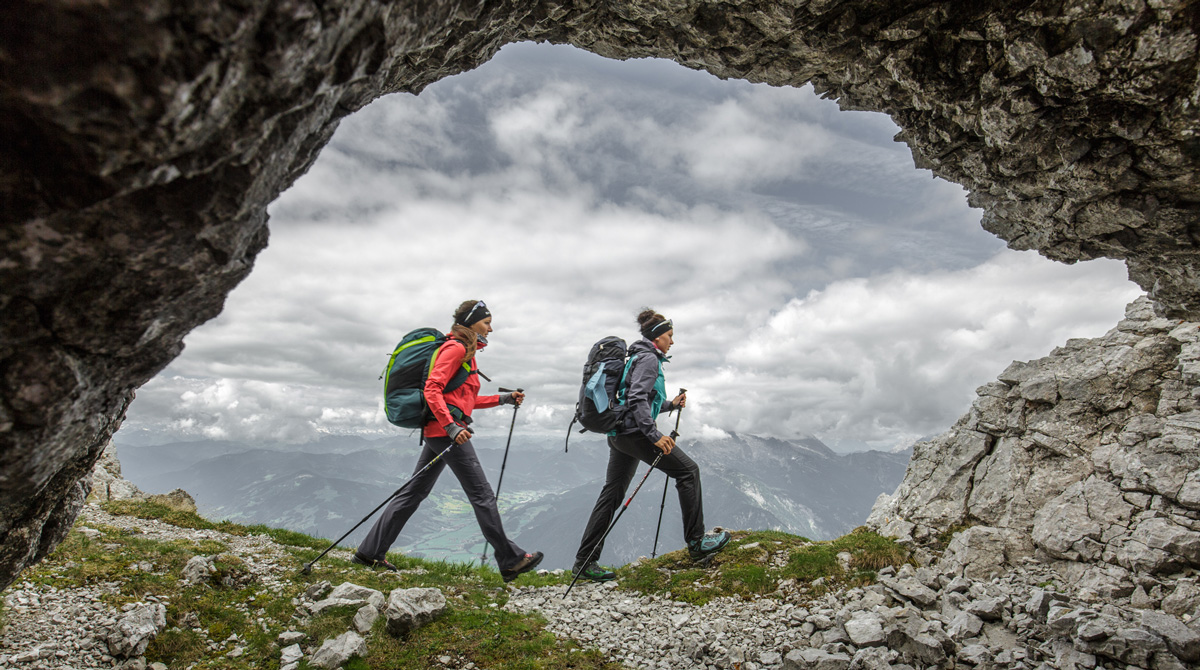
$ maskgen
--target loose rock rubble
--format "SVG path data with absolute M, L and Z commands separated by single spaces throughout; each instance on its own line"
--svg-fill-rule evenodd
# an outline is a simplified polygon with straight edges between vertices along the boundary
M 507 610 L 542 612 L 551 631 L 602 651 L 629 666 L 638 668 L 834 670 L 868 670 L 972 667 L 993 670 L 1075 670 L 1145 668 L 1151 670 L 1193 668 L 1200 656 L 1200 597 L 1191 581 L 1181 582 L 1172 593 L 1181 593 L 1175 614 L 1160 610 L 1139 610 L 1128 601 L 1096 603 L 1052 590 L 1057 576 L 1049 566 L 1030 560 L 1004 574 L 978 580 L 963 575 L 952 561 L 938 567 L 882 569 L 877 585 L 839 590 L 811 600 L 796 588 L 786 591 L 782 599 L 770 597 L 756 599 L 718 598 L 700 606 L 619 590 L 616 583 L 579 585 L 564 599 L 565 587 L 517 588 L 506 606 Z
M 142 603 L 126 605 L 123 611 L 104 602 L 104 598 L 118 595 L 120 584 L 113 582 L 86 587 L 63 589 L 23 582 L 6 591 L 4 611 L 5 626 L 0 636 L 0 670 L 82 670 L 96 668 L 153 668 L 141 656 L 149 642 L 166 628 L 165 613 L 168 599 L 148 594 Z M 106 526 L 157 541 L 187 540 L 194 541 L 216 540 L 227 546 L 227 554 L 237 558 L 244 579 L 278 589 L 288 584 L 292 569 L 283 548 L 265 536 L 236 536 L 217 531 L 181 528 L 155 520 L 109 514 L 91 503 L 81 511 L 79 531 L 94 540 L 102 535 L 90 526 Z M 213 557 L 195 556 L 178 578 L 196 583 L 214 576 Z M 225 640 L 206 640 L 213 654 L 237 655 L 244 642 L 236 634 Z M 261 612 L 243 604 L 239 609 L 257 626 L 267 625 Z M 161 569 L 149 561 L 132 564 L 130 570 L 161 574 Z M 207 634 L 195 621 L 195 632 Z

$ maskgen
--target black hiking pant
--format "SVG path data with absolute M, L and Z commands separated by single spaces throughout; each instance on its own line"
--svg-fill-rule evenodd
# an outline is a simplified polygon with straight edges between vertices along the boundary
M 419 476 L 415 475 L 453 442 L 449 437 L 425 438 L 424 446 L 414 470 L 414 478 L 385 508 L 382 514 L 369 531 L 357 550 L 362 557 L 374 560 L 383 559 L 409 519 L 432 490 L 443 469 L 448 465 L 458 479 L 472 506 L 477 520 L 486 540 L 493 547 L 498 566 L 502 569 L 510 569 L 523 559 L 525 552 L 507 538 L 501 523 L 494 492 L 487 480 L 470 440 L 449 450 L 439 461 Z
M 575 559 L 576 567 L 581 567 L 590 554 L 597 561 L 603 549 L 601 539 L 622 503 L 640 461 L 649 464 L 662 452 L 650 440 L 639 434 L 609 436 L 610 455 L 605 482 L 586 527 Z M 685 540 L 689 543 L 704 537 L 704 526 L 701 485 L 698 465 L 677 446 L 669 455 L 664 455 L 656 467 L 674 479 L 682 513 Z

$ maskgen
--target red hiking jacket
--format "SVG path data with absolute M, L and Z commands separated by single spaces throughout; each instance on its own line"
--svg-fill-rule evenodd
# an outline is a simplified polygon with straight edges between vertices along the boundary
M 454 375 L 463 365 L 467 347 L 457 340 L 451 339 L 439 348 L 435 355 L 435 361 L 431 372 L 424 386 L 424 395 L 434 417 L 423 429 L 423 435 L 428 438 L 435 437 L 448 437 L 443 425 L 455 422 L 447 405 L 452 405 L 460 410 L 467 416 L 471 416 L 473 409 L 493 407 L 499 405 L 499 395 L 479 396 L 478 392 L 481 385 L 477 374 L 471 374 L 463 385 L 448 393 L 444 393 L 444 389 Z M 479 370 L 473 356 L 468 363 L 472 372 Z M 479 343 L 476 350 L 482 350 L 486 345 Z

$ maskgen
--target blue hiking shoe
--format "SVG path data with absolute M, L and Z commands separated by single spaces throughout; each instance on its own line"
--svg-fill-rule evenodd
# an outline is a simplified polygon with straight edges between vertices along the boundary
M 727 531 L 718 529 L 711 533 L 705 534 L 702 538 L 688 543 L 689 555 L 693 561 L 706 562 L 715 554 L 720 551 L 727 545 L 731 538 L 730 534 Z

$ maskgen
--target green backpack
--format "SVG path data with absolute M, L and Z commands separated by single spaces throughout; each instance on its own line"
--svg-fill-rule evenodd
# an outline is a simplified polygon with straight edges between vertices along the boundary
M 389 422 L 399 427 L 417 429 L 422 428 L 431 416 L 423 395 L 423 387 L 434 365 L 434 355 L 450 337 L 435 328 L 419 328 L 408 333 L 402 338 L 391 355 L 387 366 L 379 378 L 384 380 L 385 412 Z M 470 361 L 466 360 L 447 385 L 444 392 L 448 393 L 462 386 L 474 372 L 470 367 Z

